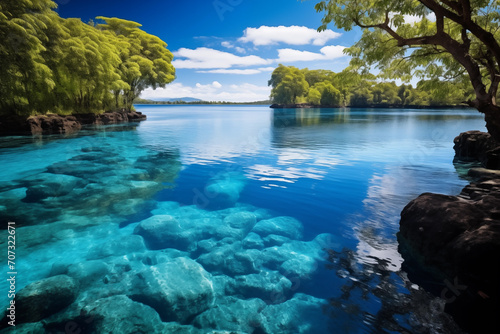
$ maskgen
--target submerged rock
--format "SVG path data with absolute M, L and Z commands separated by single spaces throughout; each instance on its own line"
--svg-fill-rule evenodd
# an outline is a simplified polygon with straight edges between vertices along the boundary
M 251 232 L 243 239 L 242 244 L 243 248 L 256 249 L 263 249 L 264 247 L 264 242 L 261 237 L 257 234 L 253 232 Z
M 303 225 L 297 220 L 295 218 L 282 216 L 284 217 L 277 217 L 265 220 L 262 220 L 257 223 L 251 231 L 258 234 L 262 237 L 265 237 L 272 234 L 281 236 L 286 237 L 292 239 L 300 239 L 302 236 Z
M 201 207 L 212 210 L 218 210 L 232 207 L 236 204 L 245 185 L 246 181 L 242 174 L 234 172 L 227 172 L 223 173 L 220 173 L 209 180 L 208 184 L 205 189 L 205 200 Z
M 68 175 L 47 173 L 42 173 L 33 177 L 20 181 L 20 183 L 27 187 L 25 202 L 38 202 L 49 197 L 57 197 L 67 195 L 77 187 L 82 187 L 86 185 L 86 181 L 80 178 Z
M 131 299 L 148 305 L 155 309 L 159 314 L 163 321 L 176 321 L 182 323 L 188 323 L 192 318 L 206 310 L 212 305 L 214 295 L 213 286 L 210 274 L 204 270 L 202 266 L 188 258 L 180 257 L 168 262 L 158 264 L 140 272 L 133 278 L 132 283 L 134 287 L 134 291 L 130 294 Z
M 216 248 L 208 254 L 203 254 L 196 260 L 202 264 L 205 269 L 216 274 L 223 273 L 231 276 L 249 274 L 258 272 L 257 265 L 257 261 L 258 253 L 256 254 L 246 250 L 242 250 L 241 242 L 236 242 L 236 243 L 223 246 Z
M 257 219 L 255 214 L 251 212 L 242 211 L 240 212 L 234 213 L 229 215 L 224 219 L 224 223 L 228 224 L 231 227 L 237 229 L 242 229 L 248 231 L 252 229 L 257 222 Z
M 154 249 L 173 248 L 181 250 L 187 250 L 192 241 L 192 235 L 187 231 L 186 226 L 181 226 L 181 223 L 173 217 L 169 215 L 157 215 L 149 218 L 139 223 L 139 225 L 135 228 L 134 233 L 142 236 L 150 249 Z
M 161 321 L 157 312 L 149 306 L 136 302 L 123 295 L 118 295 L 107 298 L 100 299 L 84 307 L 81 313 L 86 315 L 90 319 L 89 324 L 90 329 L 95 333 L 152 333 L 164 333 L 164 325 Z
M 329 304 L 324 300 L 307 295 L 298 293 L 291 299 L 279 304 L 267 306 L 262 312 L 262 322 L 261 324 L 263 333 L 326 333 L 335 332 L 333 328 L 329 328 L 328 323 L 328 319 L 322 309 Z
M 170 182 L 176 178 L 181 167 L 181 164 L 179 160 L 179 152 L 175 151 L 166 151 L 164 152 L 154 152 L 150 155 L 139 157 L 134 164 L 135 168 L 143 170 L 147 172 L 147 179 L 159 182 Z
M 19 291 L 15 297 L 16 307 L 16 323 L 36 322 L 41 320 L 60 311 L 70 305 L 76 298 L 78 294 L 78 286 L 74 280 L 70 277 L 65 275 L 60 275 L 34 282 Z
M 239 296 L 244 299 L 254 298 L 258 298 L 263 300 L 269 304 L 282 302 L 286 300 L 291 291 L 292 285 L 291 281 L 279 273 L 274 271 L 262 271 L 261 273 L 255 274 L 236 276 L 234 280 L 229 280 L 226 287 L 226 294 Z
M 216 305 L 198 316 L 194 319 L 193 323 L 196 327 L 208 330 L 213 329 L 229 331 L 240 331 L 246 333 L 253 333 L 255 329 L 261 326 L 261 319 L 260 312 L 266 307 L 266 303 L 259 299 L 251 299 L 243 300 L 233 297 L 225 297 L 227 298 L 218 299 Z
M 86 262 L 76 263 L 69 266 L 66 274 L 71 277 L 78 281 L 81 288 L 87 287 L 96 283 L 97 282 L 102 282 L 106 274 L 108 274 L 110 270 L 109 266 L 105 262 L 99 261 L 88 261 Z
M 124 255 L 136 252 L 143 252 L 147 250 L 144 244 L 144 240 L 141 236 L 135 235 L 130 235 L 122 238 L 102 243 L 91 248 L 87 256 L 89 260 L 105 258 L 106 257 L 113 256 Z

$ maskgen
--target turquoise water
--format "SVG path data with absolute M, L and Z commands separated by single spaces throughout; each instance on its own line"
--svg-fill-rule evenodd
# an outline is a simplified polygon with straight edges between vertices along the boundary
M 88 128 L 74 136 L 33 138 L 12 137 L 0 138 L 0 157 L 3 168 L 0 177 L 0 220 L 16 222 L 16 291 L 33 282 L 60 275 L 70 276 L 80 287 L 71 305 L 45 318 L 45 332 L 61 331 L 73 321 L 85 332 L 155 332 L 210 333 L 216 330 L 249 333 L 352 333 L 425 332 L 443 324 L 430 315 L 437 300 L 407 279 L 397 247 L 399 213 L 409 201 L 425 191 L 456 195 L 467 182 L 453 164 L 453 138 L 464 130 L 484 130 L 483 117 L 474 110 L 296 109 L 273 110 L 263 106 L 135 106 L 148 115 L 148 120 L 137 125 Z M 0 303 L 7 306 L 7 281 L 0 282 Z M 0 247 L 7 249 L 7 231 L 1 230 Z

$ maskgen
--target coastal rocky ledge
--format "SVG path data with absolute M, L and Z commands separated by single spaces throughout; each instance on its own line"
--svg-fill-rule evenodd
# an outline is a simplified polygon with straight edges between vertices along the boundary
M 468 175 L 474 180 L 456 196 L 427 193 L 421 195 L 407 205 L 401 213 L 400 230 L 398 237 L 401 252 L 409 267 L 416 264 L 425 274 L 419 273 L 416 277 L 425 281 L 424 275 L 431 276 L 436 283 L 432 287 L 439 296 L 446 300 L 446 309 L 462 327 L 471 333 L 487 333 L 500 330 L 500 236 L 500 171 L 486 168 L 471 168 Z M 477 131 L 471 131 L 460 134 L 455 140 L 456 160 L 468 161 L 479 160 L 485 166 L 492 168 L 500 167 L 497 156 L 500 147 L 488 134 Z
M 102 114 L 77 114 L 69 116 L 64 116 L 52 114 L 26 117 L 14 115 L 0 117 L 0 136 L 25 135 L 39 135 L 62 134 L 69 134 L 79 131 L 83 125 L 100 125 L 115 124 L 131 122 L 137 122 L 145 120 L 147 117 L 140 112 L 123 110 L 119 111 L 109 111 Z

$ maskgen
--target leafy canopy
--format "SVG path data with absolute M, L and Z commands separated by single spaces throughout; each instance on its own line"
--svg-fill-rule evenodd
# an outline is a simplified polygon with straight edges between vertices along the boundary
M 437 80 L 421 80 L 415 89 L 410 85 L 397 86 L 395 82 L 377 82 L 375 76 L 370 74 L 364 76 L 348 68 L 338 74 L 327 70 L 310 70 L 306 68 L 300 70 L 292 66 L 279 65 L 272 74 L 268 84 L 272 86 L 271 97 L 274 103 L 287 104 L 306 103 L 317 106 L 332 106 L 336 107 L 343 106 L 358 107 L 381 106 L 422 106 L 459 105 L 465 96 L 473 94 L 469 86 L 462 86 Z
M 115 18 L 101 18 L 106 23 L 96 26 L 92 23 L 87 24 L 76 18 L 62 19 L 53 9 L 57 6 L 54 2 L 47 0 L 3 0 L 0 4 L 0 94 L 0 113 L 7 114 L 14 113 L 26 115 L 48 113 L 101 112 L 106 110 L 124 107 L 131 110 L 133 100 L 147 87 L 163 87 L 175 79 L 175 70 L 171 63 L 174 57 L 162 40 L 139 29 L 140 24 Z
M 407 81 L 416 76 L 434 83 L 444 80 L 462 85 L 467 82 L 472 85 L 476 97 L 468 103 L 484 112 L 488 112 L 488 106 L 496 106 L 496 100 L 500 78 L 500 25 L 500 1 L 475 0 L 329 0 L 319 2 L 316 6 L 317 11 L 325 13 L 319 30 L 324 30 L 331 22 L 338 28 L 350 30 L 355 26 L 363 28 L 363 34 L 359 41 L 347 49 L 347 53 L 353 57 L 351 65 L 366 72 L 369 67 L 375 66 L 381 69 L 386 78 L 400 78 Z

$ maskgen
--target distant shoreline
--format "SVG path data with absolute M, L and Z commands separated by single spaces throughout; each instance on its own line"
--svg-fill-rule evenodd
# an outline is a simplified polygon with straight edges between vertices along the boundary
M 269 100 L 249 102 L 238 102 L 216 101 L 201 101 L 203 100 L 195 101 L 181 101 L 183 100 L 175 101 L 157 101 L 141 99 L 136 99 L 133 104 L 154 105 L 270 105 L 272 102 Z

